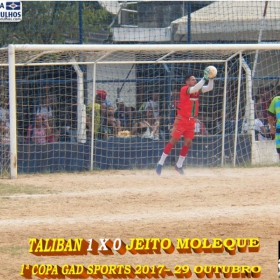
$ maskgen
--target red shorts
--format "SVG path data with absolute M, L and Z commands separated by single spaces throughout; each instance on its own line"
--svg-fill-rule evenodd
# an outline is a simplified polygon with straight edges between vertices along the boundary
M 173 138 L 180 139 L 181 135 L 185 136 L 183 137 L 186 138 L 193 139 L 194 137 L 195 126 L 196 120 L 195 118 L 190 118 L 182 117 L 181 115 L 177 115 L 174 122 L 171 134 Z

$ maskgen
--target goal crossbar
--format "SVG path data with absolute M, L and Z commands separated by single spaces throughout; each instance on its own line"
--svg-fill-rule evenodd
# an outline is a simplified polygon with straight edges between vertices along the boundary
M 280 50 L 280 44 L 276 43 L 266 43 L 264 44 L 207 44 L 173 45 L 175 44 L 167 45 L 28 45 L 30 44 L 22 45 L 10 45 L 6 48 L 0 49 L 1 53 L 14 53 L 10 51 L 13 49 L 15 53 L 40 52 L 26 61 L 18 61 L 17 56 L 15 60 L 15 66 L 44 66 L 67 65 L 72 65 L 76 64 L 83 65 L 104 64 L 104 65 L 112 63 L 110 56 L 119 52 L 125 53 L 126 52 L 140 53 L 151 52 L 156 52 L 159 57 L 155 60 L 147 58 L 145 59 L 137 58 L 137 64 L 149 64 L 153 63 L 157 64 L 174 63 L 223 63 L 229 60 L 240 52 L 247 51 L 274 50 Z M 64 52 L 85 52 L 100 53 L 101 55 L 91 59 L 91 61 L 79 61 L 75 62 L 67 60 L 62 60 L 58 62 L 52 61 L 36 61 L 46 55 L 63 53 Z M 198 58 L 194 60 L 186 58 L 182 59 L 172 59 L 172 55 L 177 52 L 191 52 L 193 51 L 198 52 L 202 51 L 209 52 L 213 51 L 220 52 L 224 57 L 217 59 L 208 59 Z M 124 60 L 122 61 L 113 59 L 115 64 L 130 64 L 131 61 Z M 2 61 L 1 66 L 9 66 L 8 57 L 7 57 L 6 61 Z M 158 53 L 162 51 L 162 55 Z
M 161 45 L 157 44 L 149 45 L 143 45 L 139 44 L 133 45 L 124 45 L 120 44 L 108 45 L 54 45 L 51 44 L 47 45 L 33 44 L 35 45 L 25 44 L 18 44 L 12 45 L 16 51 L 110 51 L 114 52 L 123 51 L 172 51 L 198 51 L 221 50 L 235 51 L 264 50 L 280 50 L 280 44 L 276 43 L 265 43 L 263 44 L 190 44 L 186 45 L 176 44 Z

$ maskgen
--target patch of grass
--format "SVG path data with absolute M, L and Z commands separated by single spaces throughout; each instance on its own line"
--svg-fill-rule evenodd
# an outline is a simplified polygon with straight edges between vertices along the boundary
M 8 169 L 4 169 L 2 170 L 1 170 L 0 174 L 0 178 L 10 178 L 10 173 Z
M 30 195 L 35 194 L 50 194 L 54 192 L 46 188 L 34 186 L 32 185 L 18 186 L 7 184 L 1 183 L 0 181 L 0 197 L 2 196 L 6 196 L 18 194 L 26 194 Z
M 47 168 L 43 170 L 42 173 L 43 174 L 51 174 L 51 173 L 50 169 Z
M 20 246 L 2 246 L 4 247 L 0 247 L 0 253 L 3 254 L 8 254 L 13 257 L 21 255 L 24 253 L 24 248 Z

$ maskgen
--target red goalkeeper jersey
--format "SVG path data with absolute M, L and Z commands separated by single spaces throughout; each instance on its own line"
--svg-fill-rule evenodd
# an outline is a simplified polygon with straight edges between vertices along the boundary
M 192 117 L 196 117 L 198 113 L 199 103 L 199 96 L 200 92 L 199 91 L 195 93 L 188 93 L 189 86 L 183 86 L 180 91 L 180 102 L 178 106 L 177 114 L 188 118 Z

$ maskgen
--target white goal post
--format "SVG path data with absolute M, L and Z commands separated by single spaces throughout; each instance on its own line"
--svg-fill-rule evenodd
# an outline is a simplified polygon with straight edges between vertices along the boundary
M 256 101 L 261 98 L 260 89 L 270 90 L 270 96 L 277 94 L 280 74 L 280 43 L 263 43 L 259 44 L 208 44 L 124 45 L 11 45 L 0 50 L 2 57 L 0 64 L 2 75 L 8 78 L 6 88 L 9 94 L 9 115 L 10 137 L 9 172 L 11 178 L 17 178 L 18 170 L 18 144 L 26 145 L 26 136 L 29 126 L 23 121 L 35 113 L 30 104 L 35 108 L 34 98 L 47 87 L 51 84 L 53 92 L 57 92 L 61 95 L 52 94 L 57 106 L 58 126 L 61 126 L 61 112 L 65 110 L 65 119 L 76 113 L 76 123 L 71 128 L 77 132 L 75 140 L 80 150 L 82 145 L 89 145 L 89 150 L 84 150 L 81 159 L 89 155 L 85 169 L 102 168 L 103 155 L 107 157 L 106 168 L 122 167 L 116 157 L 125 157 L 126 148 L 120 150 L 118 155 L 112 154 L 112 159 L 109 164 L 106 150 L 117 144 L 113 141 L 110 145 L 104 140 L 94 136 L 96 121 L 95 106 L 91 105 L 90 128 L 87 124 L 88 104 L 95 104 L 96 92 L 100 90 L 106 92 L 109 103 L 117 110 L 116 99 L 122 98 L 123 103 L 139 113 L 144 107 L 140 103 L 148 102 L 154 91 L 159 92 L 159 112 L 161 125 L 159 138 L 154 140 L 163 142 L 157 145 L 159 151 L 168 140 L 172 117 L 171 113 L 176 87 L 182 84 L 185 73 L 193 73 L 198 79 L 202 77 L 204 68 L 213 64 L 218 70 L 214 91 L 201 96 L 201 113 L 199 117 L 206 125 L 207 135 L 200 132 L 197 133 L 198 144 L 193 149 L 186 164 L 191 165 L 222 166 L 230 164 L 234 166 L 242 164 L 273 164 L 277 160 L 273 141 L 256 141 L 255 128 L 255 115 Z M 22 167 L 27 163 L 27 153 L 31 153 L 30 146 L 21 148 Z M 75 91 L 71 96 L 74 102 L 66 100 L 61 92 L 68 94 L 69 88 Z M 135 167 L 133 160 L 139 156 L 137 152 L 129 154 L 129 164 Z M 252 69 L 256 52 L 258 53 L 258 60 L 253 80 Z M 141 146 L 144 150 L 147 158 L 152 146 Z M 65 155 L 64 166 L 73 159 Z M 152 166 L 155 162 L 149 162 L 145 160 L 146 166 Z M 227 130 L 227 124 L 233 125 L 232 131 Z M 69 112 L 67 110 L 74 104 L 76 108 Z M 38 147 L 34 147 L 34 151 L 38 153 Z M 50 151 L 44 149 L 45 156 Z M 17 134 L 21 126 L 20 136 Z M 102 123 L 102 108 L 100 110 Z M 123 147 L 129 147 L 125 142 Z M 137 145 L 129 143 L 130 147 Z M 72 73 L 66 75 L 67 70 Z M 53 153 L 55 159 L 57 154 Z

